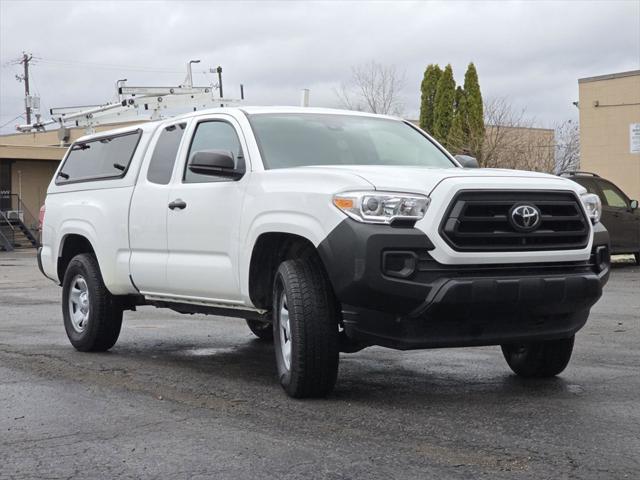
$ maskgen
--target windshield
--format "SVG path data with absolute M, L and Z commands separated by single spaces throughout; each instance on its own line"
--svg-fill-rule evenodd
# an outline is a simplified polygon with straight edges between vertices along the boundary
M 455 166 L 444 153 L 416 129 L 398 120 L 372 117 L 328 114 L 284 113 L 280 114 L 254 114 L 249 116 L 261 153 L 265 169 L 272 169 L 319 165 L 381 165 L 398 166 L 451 167 Z

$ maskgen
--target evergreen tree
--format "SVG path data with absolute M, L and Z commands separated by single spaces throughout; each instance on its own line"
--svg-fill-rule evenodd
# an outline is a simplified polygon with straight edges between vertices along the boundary
M 459 86 L 456 90 L 456 106 L 453 117 L 451 127 L 448 133 L 446 144 L 451 153 L 456 154 L 469 154 L 469 138 L 467 124 L 467 105 L 466 96 Z
M 464 92 L 461 86 L 457 86 L 456 89 L 455 93 L 454 110 L 454 114 L 458 109 L 461 102 L 461 100 L 464 94 Z
M 465 74 L 464 85 L 464 91 L 466 99 L 467 118 L 466 121 L 468 131 L 469 145 L 471 150 L 471 154 L 479 158 L 481 157 L 481 147 L 484 140 L 485 130 L 483 107 L 483 103 L 476 69 L 473 63 L 470 63 Z
M 453 119 L 455 96 L 455 91 L 456 87 L 451 65 L 449 63 L 444 70 L 438 82 L 435 99 L 434 121 L 432 135 L 441 143 L 446 146 L 446 143 Z
M 419 123 L 420 127 L 430 133 L 433 131 L 434 114 L 435 106 L 435 98 L 438 81 L 442 73 L 442 71 L 437 64 L 430 64 L 426 68 L 421 86 L 421 102 Z

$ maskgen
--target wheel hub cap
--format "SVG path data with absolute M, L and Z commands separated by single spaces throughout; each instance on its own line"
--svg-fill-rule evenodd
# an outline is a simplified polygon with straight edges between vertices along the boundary
M 72 327 L 76 332 L 81 333 L 85 330 L 89 318 L 90 308 L 90 302 L 88 286 L 82 275 L 78 275 L 71 282 L 68 306 Z
M 292 345 L 291 340 L 291 334 L 289 312 L 287 303 L 286 294 L 283 292 L 281 296 L 279 314 L 279 336 L 282 360 L 287 370 L 290 370 Z

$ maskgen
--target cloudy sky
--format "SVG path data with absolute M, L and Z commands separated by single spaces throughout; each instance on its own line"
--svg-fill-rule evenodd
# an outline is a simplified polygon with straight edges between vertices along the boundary
M 40 95 L 44 113 L 51 107 L 104 103 L 113 99 L 116 79 L 127 78 L 129 85 L 175 85 L 184 81 L 186 61 L 200 58 L 201 62 L 194 70 L 194 84 L 207 85 L 213 80 L 208 68 L 223 65 L 225 96 L 239 96 L 239 84 L 243 82 L 248 104 L 298 104 L 301 88 L 310 88 L 312 106 L 339 106 L 334 89 L 349 78 L 352 67 L 372 60 L 395 67 L 406 75 L 402 96 L 406 117 L 417 118 L 419 103 L 419 85 L 427 63 L 452 64 L 457 81 L 461 82 L 468 62 L 476 62 L 484 98 L 508 97 L 517 109 L 525 109 L 539 126 L 551 126 L 560 121 L 578 117 L 572 102 L 577 100 L 577 78 L 640 69 L 640 0 L 507 2 L 503 1 L 394 2 L 338 1 L 315 2 L 103 1 L 60 1 L 0 0 L 0 125 L 4 134 L 24 119 L 13 120 L 23 111 L 23 86 L 14 79 L 22 67 L 11 62 L 25 51 L 33 54 L 32 92 Z

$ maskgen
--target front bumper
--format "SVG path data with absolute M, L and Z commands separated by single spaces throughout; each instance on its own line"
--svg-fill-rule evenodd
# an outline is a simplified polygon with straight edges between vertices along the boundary
M 518 264 L 446 265 L 436 262 L 429 253 L 434 247 L 428 237 L 418 229 L 362 224 L 348 219 L 341 223 L 318 248 L 337 297 L 341 301 L 344 331 L 349 339 L 361 345 L 379 345 L 401 349 L 488 345 L 569 337 L 574 334 L 585 324 L 591 307 L 600 297 L 609 274 L 609 239 L 607 231 L 599 224 L 594 227 L 594 239 L 591 258 L 586 261 Z

